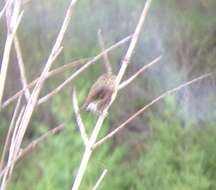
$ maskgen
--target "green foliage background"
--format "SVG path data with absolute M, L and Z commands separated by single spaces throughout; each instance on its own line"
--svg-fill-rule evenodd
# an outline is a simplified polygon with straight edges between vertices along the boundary
M 86 190 L 91 189 L 105 167 L 109 171 L 98 189 L 108 190 L 112 189 L 127 190 L 216 190 L 216 154 L 215 147 L 216 143 L 215 78 L 215 70 L 216 48 L 215 42 L 216 27 L 215 0 L 181 0 L 166 0 L 160 1 L 154 0 L 137 48 L 127 72 L 127 77 L 133 73 L 150 60 L 162 53 L 163 59 L 160 64 L 156 66 L 139 78 L 122 93 L 110 110 L 110 116 L 103 127 L 99 137 L 103 136 L 137 110 L 162 92 L 182 82 L 200 74 L 211 71 L 213 75 L 209 83 L 201 83 L 193 88 L 188 88 L 192 98 L 186 99 L 184 94 L 189 92 L 183 89 L 178 95 L 169 96 L 139 117 L 117 136 L 97 149 L 91 159 L 80 189 Z M 91 84 L 104 70 L 102 61 L 99 61 L 67 88 L 43 106 L 37 109 L 25 137 L 24 146 L 28 144 L 51 128 L 62 122 L 66 122 L 66 128 L 63 132 L 51 137 L 37 149 L 20 161 L 16 166 L 9 186 L 9 190 L 63 190 L 70 189 L 84 150 L 82 142 L 75 124 L 71 107 L 71 92 L 74 85 L 78 91 L 80 105 L 82 103 Z M 57 60 L 56 67 L 70 62 L 79 58 L 95 56 L 100 50 L 97 40 L 97 29 L 102 27 L 107 46 L 132 33 L 144 3 L 140 0 L 117 0 L 113 1 L 101 0 L 86 1 L 80 0 L 63 44 L 65 49 Z M 61 23 L 69 1 L 47 1 L 32 1 L 25 5 L 25 13 L 18 32 L 22 46 L 24 60 L 26 64 L 27 76 L 29 80 L 35 78 L 46 60 Z M 15 82 L 19 76 L 16 66 L 15 56 L 13 52 L 9 72 L 5 100 L 22 87 Z M 13 104 L 6 109 L 2 111 L 0 117 L 0 148 L 2 148 L 13 109 Z M 70 70 L 48 81 L 41 95 L 45 94 L 53 89 L 75 70 Z M 115 72 L 119 67 L 119 63 L 126 50 L 126 45 L 109 54 Z M 83 113 L 89 135 L 96 120 L 95 116 Z M 5 36 L 4 27 L 0 27 L 0 55 L 2 55 Z M 0 20 L 0 25 L 5 26 L 4 21 Z M 129 103 L 127 97 L 132 97 Z

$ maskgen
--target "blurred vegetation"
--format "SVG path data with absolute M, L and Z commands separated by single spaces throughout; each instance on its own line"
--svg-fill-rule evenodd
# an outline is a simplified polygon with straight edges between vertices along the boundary
M 127 72 L 128 78 L 143 65 L 159 55 L 163 55 L 163 60 L 145 73 L 120 93 L 109 114 L 110 118 L 103 127 L 101 137 L 116 126 L 141 107 L 166 90 L 194 77 L 212 71 L 212 77 L 182 91 L 174 96 L 170 96 L 153 107 L 132 122 L 109 142 L 98 148 L 91 159 L 88 169 L 80 189 L 91 189 L 105 167 L 109 170 L 99 189 L 120 189 L 177 190 L 216 190 L 216 153 L 215 149 L 216 135 L 215 86 L 216 32 L 216 0 L 166 0 L 160 1 L 154 0 L 148 16 L 137 48 Z M 104 70 L 102 61 L 99 61 L 68 87 L 36 110 L 27 132 L 24 144 L 27 144 L 51 128 L 63 122 L 67 122 L 65 131 L 52 137 L 35 151 L 26 157 L 17 164 L 9 189 L 15 190 L 70 189 L 83 152 L 83 146 L 73 118 L 71 103 L 71 95 L 73 84 L 78 91 L 80 104 L 82 103 L 91 84 Z M 143 6 L 143 0 L 117 0 L 113 1 L 105 0 L 80 0 L 63 44 L 64 50 L 57 60 L 54 68 L 77 59 L 93 56 L 100 52 L 97 37 L 98 28 L 102 29 L 107 47 L 132 33 Z M 41 70 L 49 54 L 54 40 L 59 29 L 69 1 L 48 1 L 38 0 L 29 2 L 23 6 L 25 11 L 18 33 L 22 49 L 28 81 L 33 80 Z M 5 100 L 19 90 L 21 86 L 18 80 L 19 74 L 15 53 L 13 52 L 10 64 L 5 95 Z M 0 150 L 3 143 L 14 107 L 14 103 L 0 113 Z M 53 89 L 71 74 L 76 68 L 53 78 L 47 82 L 41 96 L 49 92 Z M 113 70 L 117 72 L 120 62 L 128 44 L 110 53 L 109 56 L 113 64 Z M 5 20 L 0 20 L 0 57 L 2 57 L 6 33 Z M 85 122 L 89 134 L 95 121 L 95 117 L 84 113 Z M 129 103 L 127 97 L 133 97 Z
M 197 189 L 204 190 L 216 189 L 216 172 L 216 158 L 215 149 L 216 129 L 214 124 L 205 127 L 205 129 L 194 126 L 183 128 L 178 124 L 181 122 L 174 120 L 166 122 L 152 115 L 150 123 L 151 127 L 148 135 L 144 134 L 139 134 L 139 142 L 135 145 L 131 146 L 126 143 L 113 147 L 110 143 L 103 145 L 97 149 L 91 160 L 85 177 L 82 184 L 81 189 L 91 189 L 100 174 L 105 167 L 109 170 L 99 189 L 117 189 L 121 190 L 130 189 L 143 189 L 156 190 L 159 188 L 163 190 L 171 189 L 178 190 L 184 189 L 189 190 Z M 66 131 L 54 137 L 50 138 L 49 142 L 43 144 L 39 150 L 23 161 L 16 167 L 16 171 L 9 189 L 23 190 L 31 188 L 36 190 L 43 189 L 51 190 L 65 189 L 69 189 L 72 182 L 72 175 L 76 174 L 77 165 L 79 164 L 83 148 L 82 143 L 76 131 L 71 130 L 72 126 L 68 126 Z

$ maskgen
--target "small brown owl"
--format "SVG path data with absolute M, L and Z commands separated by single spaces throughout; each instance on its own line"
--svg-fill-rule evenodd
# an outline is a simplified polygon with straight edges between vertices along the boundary
M 109 104 L 112 98 L 112 96 L 115 91 L 115 82 L 116 76 L 112 74 L 102 74 L 93 85 L 90 90 L 85 102 L 82 107 L 81 109 L 84 110 L 94 112 L 101 114 L 102 114 L 104 110 Z

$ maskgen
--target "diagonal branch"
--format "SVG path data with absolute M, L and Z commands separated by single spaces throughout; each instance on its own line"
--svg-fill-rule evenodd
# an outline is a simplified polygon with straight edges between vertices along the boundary
M 125 87 L 132 82 L 133 82 L 134 78 L 135 80 L 136 78 L 137 77 L 147 69 L 156 63 L 161 59 L 161 56 L 158 57 L 148 64 L 143 66 L 143 67 L 136 72 L 133 76 L 126 80 L 121 83 L 118 87 L 119 90 Z
M 14 154 L 16 147 L 15 138 L 17 134 L 18 130 L 18 127 L 20 123 L 22 115 L 23 115 L 24 111 L 24 107 L 23 106 L 20 112 L 16 121 L 16 122 L 13 132 L 11 140 L 10 147 L 9 151 L 8 158 L 6 166 L 7 169 L 3 170 L 5 172 L 2 174 L 0 174 L 0 178 L 3 177 L 3 178 L 0 185 L 0 190 L 2 190 L 6 189 L 7 184 L 8 180 L 8 179 L 10 176 L 12 170 L 14 166 L 12 163 L 13 157 L 16 154 Z M 10 168 L 9 166 L 10 164 Z
M 123 60 L 122 63 L 121 67 L 117 76 L 116 83 L 118 85 L 119 85 L 127 68 L 128 65 L 133 53 L 138 40 L 138 38 L 140 34 L 142 27 L 148 12 L 152 0 L 147 0 L 144 7 L 138 23 L 137 25 L 131 41 L 129 47 Z
M 5 4 L 0 12 L 0 20 L 1 18 L 4 14 L 6 10 L 11 2 L 11 0 L 7 0 L 5 3 Z
M 192 80 L 182 84 L 178 86 L 177 87 L 167 91 L 162 94 L 156 98 L 146 105 L 141 109 L 135 113 L 124 122 L 118 127 L 103 138 L 96 143 L 94 144 L 92 148 L 94 149 L 106 141 L 111 138 L 121 130 L 126 127 L 126 125 L 130 122 L 135 118 L 141 114 L 147 109 L 151 106 L 158 102 L 159 101 L 164 98 L 168 95 L 172 94 L 196 82 L 206 78 L 212 75 L 210 74 L 206 74 Z
M 115 44 L 108 48 L 107 49 L 96 56 L 91 60 L 88 62 L 67 79 L 64 82 L 51 92 L 43 97 L 39 99 L 38 104 L 41 104 L 45 102 L 60 91 L 73 80 L 81 73 L 87 69 L 87 68 L 98 60 L 106 53 L 123 44 L 132 38 L 129 36 L 121 40 Z
M 50 71 L 46 77 L 46 79 L 47 79 L 58 74 L 67 70 L 78 65 L 85 63 L 89 58 L 85 58 L 83 59 L 77 60 L 70 63 L 64 65 L 52 70 L 53 71 Z M 37 82 L 39 78 L 39 77 L 37 78 L 27 85 L 26 88 L 24 88 L 9 98 L 3 103 L 1 108 L 3 109 L 4 108 L 7 106 L 23 93 L 25 90 L 30 88 L 34 86 Z
M 111 74 L 112 72 L 112 68 L 109 60 L 108 53 L 107 51 L 106 55 L 105 53 L 103 57 L 105 65 L 105 70 L 106 68 L 107 73 Z M 99 29 L 98 32 L 98 39 L 101 50 L 104 51 L 105 49 L 105 45 L 101 29 Z
M 103 173 L 101 175 L 92 189 L 92 190 L 96 190 L 100 184 L 107 173 L 108 170 L 106 169 L 104 169 Z
M 19 14 L 20 8 L 20 1 L 18 0 L 14 2 L 12 16 L 11 14 L 11 18 L 7 17 L 8 27 L 8 31 L 4 49 L 2 61 L 1 65 L 0 78 L 0 104 L 1 106 L 5 87 L 6 78 L 10 58 L 10 54 L 13 41 L 14 37 L 23 15 L 23 11 L 20 13 Z M 7 10 L 10 14 L 10 12 L 12 8 L 12 4 L 11 6 L 7 6 L 6 12 Z
M 64 129 L 64 124 L 60 124 L 60 125 L 52 129 L 51 129 L 44 134 L 38 138 L 36 139 L 23 149 L 19 155 L 17 159 L 18 160 L 22 159 L 25 156 L 31 152 L 36 148 L 43 142 L 47 140 L 51 135 L 54 135 L 60 132 Z
M 16 53 L 18 63 L 19 71 L 20 69 L 21 82 L 24 90 L 25 88 L 26 90 L 24 92 L 26 100 L 27 102 L 30 96 L 30 92 L 28 88 L 27 87 L 27 79 L 25 71 L 24 63 L 23 59 L 20 45 L 19 40 L 17 36 L 18 35 L 15 35 L 14 40 L 14 45 Z
M 79 112 L 78 102 L 77 99 L 76 91 L 74 88 L 73 93 L 73 106 L 77 122 L 77 124 L 79 128 L 81 136 L 85 146 L 87 146 L 88 142 L 88 139 L 84 124 L 83 125 L 82 119 Z
M 51 129 L 47 132 L 37 139 L 35 140 L 24 148 L 20 153 L 16 159 L 14 160 L 0 172 L 0 180 L 2 177 L 9 168 L 18 161 L 31 152 L 36 148 L 43 142 L 49 138 L 49 136 L 53 135 L 60 132 L 64 129 L 64 124 L 62 124 L 58 126 L 52 129 Z
M 15 107 L 13 115 L 11 121 L 8 131 L 6 139 L 4 145 L 1 157 L 0 166 L 0 172 L 4 164 L 6 154 L 7 154 L 9 146 L 10 139 L 12 138 L 12 134 L 14 126 L 18 113 L 21 102 L 21 100 L 22 96 L 20 96 Z

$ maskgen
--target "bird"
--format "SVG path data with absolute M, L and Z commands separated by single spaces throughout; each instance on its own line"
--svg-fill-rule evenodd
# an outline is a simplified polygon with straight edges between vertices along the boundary
M 100 114 L 104 113 L 104 111 L 110 103 L 112 99 L 112 97 L 115 91 L 116 86 L 115 83 L 116 79 L 116 75 L 115 75 L 111 73 L 105 73 L 100 76 L 92 86 L 90 89 L 86 99 L 82 107 L 81 106 L 81 110 L 86 110 L 84 111 L 91 112 Z

